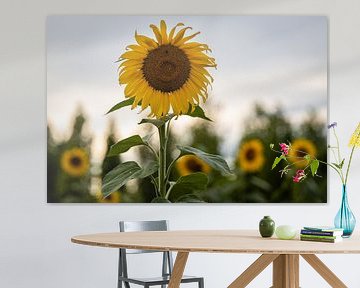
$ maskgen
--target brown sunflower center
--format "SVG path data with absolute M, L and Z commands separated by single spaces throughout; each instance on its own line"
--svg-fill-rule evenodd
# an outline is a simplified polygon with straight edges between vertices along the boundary
M 155 89 L 164 92 L 172 92 L 182 87 L 188 79 L 190 75 L 190 62 L 186 54 L 179 48 L 170 44 L 168 45 L 162 45 L 155 49 L 149 52 L 143 63 L 142 70 L 144 76 L 149 85 Z
M 245 154 L 247 160 L 251 161 L 254 160 L 254 159 L 256 155 L 256 153 L 254 149 L 252 148 L 251 148 L 247 150 Z
M 307 148 L 303 147 L 299 147 L 299 148 L 296 152 L 296 157 L 302 158 L 307 154 L 309 154 L 309 152 Z
M 78 156 L 73 156 L 72 158 L 71 156 L 70 162 L 72 166 L 79 167 L 81 165 L 82 161 Z
M 199 172 L 203 171 L 203 167 L 201 163 L 200 163 L 194 159 L 189 159 L 186 164 L 187 168 L 191 171 L 194 172 Z

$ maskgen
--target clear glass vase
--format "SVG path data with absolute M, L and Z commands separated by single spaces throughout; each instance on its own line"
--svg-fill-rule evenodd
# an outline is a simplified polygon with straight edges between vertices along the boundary
M 348 203 L 347 190 L 347 189 L 346 185 L 343 185 L 342 190 L 342 197 L 341 206 L 334 220 L 334 224 L 336 228 L 341 228 L 344 230 L 343 233 L 343 237 L 347 237 L 346 238 L 351 236 L 354 230 L 356 224 L 356 220 L 354 215 L 351 210 Z

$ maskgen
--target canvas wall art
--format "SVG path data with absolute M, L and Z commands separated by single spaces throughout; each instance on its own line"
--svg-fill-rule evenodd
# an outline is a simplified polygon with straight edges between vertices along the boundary
M 325 166 L 316 164 L 327 159 L 327 92 L 328 26 L 326 17 L 317 16 L 49 16 L 47 22 L 47 202 L 52 203 L 289 203 L 327 203 L 327 171 Z

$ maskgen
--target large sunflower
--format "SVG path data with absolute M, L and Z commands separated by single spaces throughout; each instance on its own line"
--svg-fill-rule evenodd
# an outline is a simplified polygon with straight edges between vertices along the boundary
M 206 67 L 216 67 L 215 59 L 206 54 L 211 49 L 205 44 L 194 42 L 188 42 L 201 32 L 198 32 L 188 36 L 185 36 L 186 31 L 192 27 L 185 27 L 176 32 L 176 29 L 185 25 L 180 22 L 167 33 L 167 26 L 164 20 L 160 21 L 160 28 L 152 24 L 150 27 L 155 35 L 155 39 L 135 33 L 135 37 L 137 44 L 127 46 L 127 51 L 120 56 L 119 61 L 121 61 L 119 68 L 119 84 L 126 84 L 125 91 L 125 97 L 135 99 L 131 108 L 135 108 L 140 103 L 143 110 L 150 106 L 151 112 L 149 116 L 159 118 L 168 114 L 171 107 L 174 114 L 179 115 L 187 112 L 200 102 L 199 97 L 205 102 L 208 96 L 207 87 L 213 80 Z
M 259 139 L 253 139 L 243 143 L 240 148 L 238 155 L 238 162 L 240 166 L 241 169 L 246 172 L 252 173 L 260 171 L 263 166 L 265 162 L 264 151 L 264 147 L 262 143 Z
M 303 138 L 299 138 L 294 140 L 291 144 L 290 149 L 288 156 L 290 161 L 294 163 L 294 165 L 298 167 L 299 168 L 304 168 L 308 163 L 308 162 L 304 157 L 305 155 L 309 155 L 313 158 L 314 157 L 316 157 L 317 151 L 315 144 L 310 140 Z
M 83 176 L 88 172 L 89 168 L 89 158 L 87 153 L 84 149 L 80 148 L 73 148 L 69 150 L 66 150 L 62 155 L 60 160 L 61 168 L 62 168 L 64 172 L 73 177 L 79 177 Z
M 202 172 L 207 174 L 211 171 L 211 167 L 201 159 L 194 155 L 187 155 L 183 156 L 177 160 L 176 165 L 178 171 L 181 176 L 185 176 L 196 172 Z

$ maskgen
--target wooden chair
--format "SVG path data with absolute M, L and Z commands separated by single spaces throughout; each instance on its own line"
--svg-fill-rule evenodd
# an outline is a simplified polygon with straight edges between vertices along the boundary
M 169 282 L 173 266 L 173 261 L 171 252 L 167 251 L 166 252 L 145 250 L 125 249 L 119 249 L 118 282 L 118 288 L 122 288 L 123 283 L 126 288 L 130 288 L 130 283 L 142 286 L 145 288 L 149 288 L 151 286 L 161 286 L 161 288 L 165 288 Z M 129 277 L 127 266 L 127 254 L 141 254 L 143 253 L 163 253 L 162 270 L 162 275 L 158 277 L 147 278 Z M 168 220 L 160 220 L 158 221 L 120 221 L 120 232 L 149 231 L 168 231 Z M 204 288 L 204 280 L 202 277 L 186 276 L 184 275 L 180 283 L 198 283 L 198 288 Z

